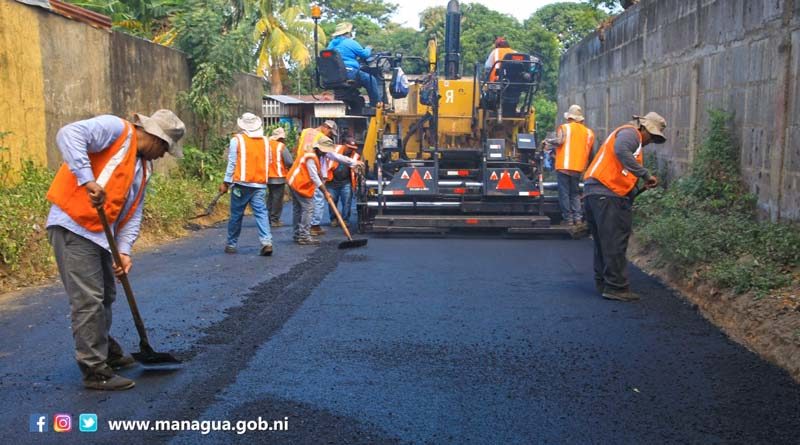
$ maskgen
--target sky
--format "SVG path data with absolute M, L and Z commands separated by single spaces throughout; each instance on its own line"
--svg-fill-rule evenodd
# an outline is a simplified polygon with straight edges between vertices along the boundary
M 566 1 L 577 2 L 577 0 L 504 0 L 496 1 L 482 0 L 475 1 L 462 1 L 459 3 L 480 3 L 495 11 L 512 15 L 520 21 L 524 21 L 535 11 L 545 5 L 555 3 Z M 403 0 L 394 2 L 399 4 L 398 11 L 392 19 L 392 21 L 400 23 L 412 28 L 419 29 L 419 21 L 418 14 L 426 8 L 433 6 L 446 6 L 449 0 Z

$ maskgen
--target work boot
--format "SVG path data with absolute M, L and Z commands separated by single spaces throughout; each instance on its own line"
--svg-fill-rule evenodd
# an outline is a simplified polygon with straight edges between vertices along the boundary
M 279 219 L 278 221 L 270 222 L 271 227 L 276 227 L 274 228 L 281 227 L 284 225 Z
M 118 391 L 132 388 L 136 385 L 134 381 L 118 375 L 114 373 L 112 369 L 107 364 L 87 371 L 83 379 L 83 384 L 86 388 L 99 390 Z
M 331 227 L 338 227 L 339 225 L 338 220 L 332 220 L 331 223 Z
M 117 370 L 129 368 L 135 366 L 137 362 L 132 356 L 128 355 L 122 355 L 118 356 L 110 357 L 106 362 L 107 365 L 114 370 Z
M 270 244 L 266 244 L 261 247 L 260 252 L 260 256 L 271 256 L 273 251 L 272 245 Z
M 301 238 L 296 241 L 297 244 L 302 245 L 318 245 L 322 243 L 318 240 L 313 238 Z
M 325 234 L 325 231 L 318 225 L 312 225 L 310 229 L 310 234 L 313 236 L 320 236 Z
M 235 254 L 237 253 L 237 249 L 235 246 L 227 245 L 224 250 L 225 253 L 228 254 Z
M 640 299 L 639 295 L 629 290 L 617 290 L 606 288 L 602 293 L 602 297 L 609 300 L 624 301 L 624 302 L 637 301 Z

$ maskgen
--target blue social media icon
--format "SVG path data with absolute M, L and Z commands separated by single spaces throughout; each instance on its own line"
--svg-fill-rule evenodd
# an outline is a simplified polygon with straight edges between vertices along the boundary
M 98 428 L 98 419 L 96 414 L 89 414 L 85 413 L 79 415 L 79 432 L 96 432 Z
M 45 414 L 31 414 L 29 422 L 29 431 L 39 433 L 48 432 L 48 416 Z

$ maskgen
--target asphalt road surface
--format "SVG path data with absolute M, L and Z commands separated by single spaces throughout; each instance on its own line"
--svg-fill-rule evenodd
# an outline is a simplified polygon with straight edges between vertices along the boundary
M 365 249 L 337 251 L 333 231 L 320 248 L 290 244 L 290 227 L 276 229 L 275 255 L 259 258 L 253 220 L 247 217 L 238 255 L 224 255 L 224 227 L 201 230 L 190 237 L 137 255 L 131 279 L 155 349 L 175 352 L 186 361 L 182 371 L 156 374 L 137 368 L 121 372 L 137 381 L 135 389 L 118 393 L 84 391 L 73 357 L 68 304 L 60 283 L 0 298 L 0 439 L 5 443 L 287 443 L 320 444 L 444 443 L 461 444 L 606 443 L 798 443 L 800 436 L 800 388 L 787 374 L 729 340 L 687 303 L 638 270 L 631 270 L 633 286 L 644 295 L 640 303 L 603 301 L 593 290 L 590 241 L 457 238 L 435 239 L 372 238 Z M 129 351 L 138 350 L 137 339 L 120 287 L 112 332 Z M 150 420 L 149 431 L 110 431 L 110 420 Z M 52 422 L 55 413 L 71 414 L 73 432 L 54 433 Z M 78 432 L 80 413 L 97 414 L 98 432 Z M 29 432 L 33 414 L 48 415 L 48 433 Z M 231 428 L 272 427 L 272 431 L 210 431 L 228 421 Z M 159 420 L 191 431 L 156 431 L 153 423 Z

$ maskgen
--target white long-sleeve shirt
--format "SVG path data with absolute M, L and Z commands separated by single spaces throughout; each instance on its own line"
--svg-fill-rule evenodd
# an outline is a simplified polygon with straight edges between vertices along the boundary
M 321 172 L 317 170 L 316 164 L 312 158 L 305 161 L 308 168 L 310 178 L 314 182 L 315 186 L 319 187 L 324 183 L 320 177 L 327 177 L 327 164 L 329 159 L 344 163 L 352 167 L 358 164 L 358 161 L 346 156 L 333 152 L 329 152 L 320 158 L 321 168 Z
M 100 152 L 111 145 L 124 131 L 125 126 L 121 118 L 111 115 L 102 115 L 93 118 L 68 124 L 59 130 L 55 140 L 65 162 L 76 177 L 79 185 L 95 180 L 88 154 Z M 54 204 L 50 209 L 46 226 L 60 226 L 108 250 L 109 248 L 104 232 L 92 232 L 80 225 L 58 206 Z M 130 255 L 132 247 L 139 235 L 146 192 L 142 194 L 142 200 L 129 220 L 122 228 L 116 231 L 119 220 L 112 227 L 121 254 Z M 142 175 L 146 173 L 149 179 L 152 163 L 137 159 L 134 172 L 134 179 L 122 208 L 121 215 L 127 214 L 133 204 L 142 184 Z M 144 171 L 143 165 L 147 166 L 147 172 Z M 90 200 L 87 192 L 85 199 Z

